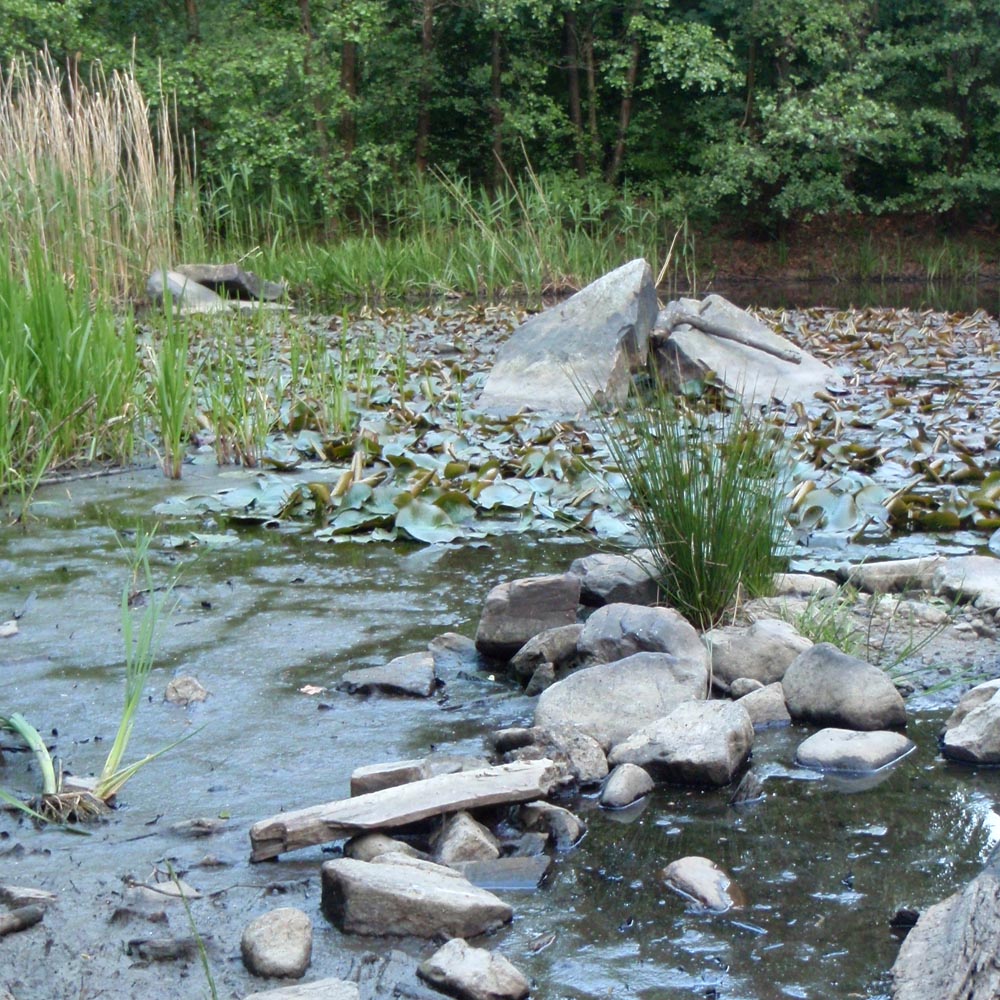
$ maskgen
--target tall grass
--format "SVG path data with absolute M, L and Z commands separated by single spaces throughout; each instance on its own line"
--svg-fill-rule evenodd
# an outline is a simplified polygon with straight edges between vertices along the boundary
M 0 496 L 11 491 L 28 495 L 47 469 L 75 460 L 123 462 L 133 454 L 140 376 L 133 322 L 128 316 L 116 318 L 107 303 L 91 303 L 87 289 L 79 284 L 72 287 L 49 267 L 44 251 L 37 244 L 28 252 L 21 269 L 15 272 L 8 259 L 0 255 Z
M 136 290 L 154 266 L 172 259 L 174 247 L 175 193 L 185 177 L 175 154 L 165 101 L 152 123 L 149 105 L 132 73 L 117 71 L 105 76 L 98 68 L 86 82 L 64 75 L 45 52 L 32 60 L 14 59 L 0 76 L 0 233 L 17 270 L 40 249 L 55 272 L 74 276 L 77 283 L 118 296 Z
M 735 409 L 724 413 L 686 407 L 659 385 L 649 398 L 639 401 L 632 410 L 601 418 L 608 447 L 628 486 L 642 541 L 653 551 L 657 579 L 667 601 L 698 627 L 708 628 L 717 622 L 735 597 L 767 594 L 782 563 L 781 552 L 785 529 L 782 504 L 783 486 L 780 452 L 764 426 Z

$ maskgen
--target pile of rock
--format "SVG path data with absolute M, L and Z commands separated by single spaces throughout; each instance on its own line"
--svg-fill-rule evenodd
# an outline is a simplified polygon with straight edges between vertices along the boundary
M 251 828 L 252 858 L 259 861 L 312 845 L 343 841 L 343 856 L 322 864 L 322 912 L 342 933 L 446 939 L 448 943 L 415 970 L 424 982 L 449 994 L 472 998 L 528 996 L 529 983 L 504 957 L 465 943 L 509 923 L 515 913 L 503 892 L 539 886 L 554 852 L 569 852 L 586 834 L 585 822 L 552 798 L 595 790 L 604 809 L 633 808 L 661 782 L 719 788 L 744 778 L 730 802 L 742 805 L 764 793 L 748 767 L 757 730 L 800 722 L 815 730 L 797 746 L 793 767 L 868 776 L 894 765 L 912 751 L 903 697 L 885 672 L 826 643 L 814 644 L 784 620 L 769 617 L 700 634 L 675 610 L 658 605 L 649 552 L 630 556 L 596 555 L 575 561 L 566 573 L 501 582 L 487 596 L 474 640 L 477 653 L 537 695 L 532 723 L 499 730 L 490 735 L 490 758 L 443 755 L 357 768 L 351 778 L 351 798 L 269 817 Z M 437 658 L 458 640 L 454 638 L 380 666 L 345 674 L 342 691 L 429 697 L 445 683 L 436 670 Z M 674 859 L 662 872 L 662 884 L 705 911 L 718 912 L 743 905 L 741 890 L 708 858 Z M 973 749 L 969 731 L 1000 730 L 1000 680 L 971 691 L 950 720 L 943 746 L 955 759 L 1000 762 L 1000 740 L 994 749 Z M 798 576 L 782 580 L 785 593 L 821 593 L 830 581 Z M 890 571 L 868 566 L 873 590 L 884 587 Z

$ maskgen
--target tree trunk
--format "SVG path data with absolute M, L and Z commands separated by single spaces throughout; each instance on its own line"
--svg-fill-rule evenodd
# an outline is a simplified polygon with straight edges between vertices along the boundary
M 339 139 L 344 158 L 349 158 L 355 150 L 357 141 L 357 123 L 354 109 L 358 94 L 358 54 L 356 41 L 343 41 L 341 48 L 340 82 L 342 90 L 349 100 L 340 115 L 339 122 Z
M 421 45 L 421 57 L 420 80 L 418 91 L 418 103 L 417 128 L 415 146 L 415 158 L 418 171 L 422 173 L 426 170 L 428 163 L 430 128 L 430 102 L 433 88 L 432 73 L 432 60 L 434 48 L 434 41 L 433 37 L 435 0 L 422 0 Z
M 583 49 L 584 62 L 586 69 L 588 122 L 589 148 L 590 154 L 588 158 L 592 162 L 595 155 L 600 149 L 600 142 L 597 115 L 597 93 L 596 66 L 594 56 L 594 40 L 592 31 L 588 30 L 584 36 Z
M 631 118 L 635 85 L 637 80 L 641 53 L 641 44 L 639 38 L 633 35 L 631 42 L 631 51 L 620 106 L 617 138 L 611 159 L 606 172 L 606 180 L 613 185 L 617 180 L 624 162 L 627 134 Z
M 187 25 L 187 33 L 188 41 L 195 44 L 200 43 L 201 39 L 200 32 L 200 21 L 197 0 L 185 0 L 185 9 Z
M 568 99 L 570 120 L 574 131 L 575 141 L 573 158 L 575 170 L 579 176 L 584 177 L 588 168 L 584 149 L 586 141 L 584 135 L 580 80 L 579 51 L 576 16 L 574 11 L 567 11 L 564 18 L 565 42 L 565 51 L 568 79 Z
M 492 126 L 492 144 L 493 160 L 492 169 L 494 189 L 498 189 L 503 183 L 505 171 L 503 156 L 503 128 L 504 116 L 502 104 L 502 41 L 499 29 L 495 27 L 492 34 L 491 55 L 491 103 L 490 114 Z

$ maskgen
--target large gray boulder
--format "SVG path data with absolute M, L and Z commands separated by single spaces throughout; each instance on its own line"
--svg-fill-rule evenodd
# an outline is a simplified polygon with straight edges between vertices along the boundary
M 714 629 L 705 636 L 711 649 L 713 682 L 726 691 L 736 678 L 753 678 L 765 686 L 781 680 L 788 666 L 801 653 L 812 646 L 812 642 L 800 634 L 792 624 L 778 619 L 762 619 L 748 627 L 728 626 Z
M 546 689 L 539 697 L 534 716 L 535 725 L 552 730 L 573 727 L 591 736 L 605 749 L 622 740 L 649 723 L 666 715 L 682 702 L 705 698 L 708 682 L 707 659 L 680 658 L 666 653 L 643 652 L 610 663 L 597 665 L 579 670 Z
M 645 260 L 637 259 L 600 278 L 564 302 L 532 317 L 519 327 L 499 351 L 478 403 L 480 409 L 504 415 L 525 408 L 573 416 L 585 410 L 591 402 L 617 404 L 626 400 L 633 371 L 646 363 L 649 334 L 656 319 L 658 305 L 651 269 Z
M 787 708 L 793 720 L 860 730 L 892 729 L 906 725 L 906 712 L 902 697 L 886 673 L 878 667 L 844 653 L 829 643 L 820 643 L 800 654 L 788 667 L 782 680 Z
M 183 264 L 176 267 L 177 273 L 216 292 L 224 292 L 231 297 L 255 301 L 274 301 L 284 298 L 288 291 L 287 285 L 262 279 L 256 273 L 242 269 L 238 264 Z
M 912 590 L 926 591 L 931 589 L 935 571 L 947 562 L 944 556 L 936 556 L 848 564 L 838 567 L 837 574 L 838 578 L 869 593 L 885 593 Z
M 574 575 L 562 574 L 521 579 L 499 584 L 492 589 L 487 596 L 476 634 L 476 648 L 482 655 L 499 660 L 509 660 L 530 639 L 545 630 L 575 624 L 580 592 L 580 579 Z
M 754 728 L 748 715 L 737 702 L 708 701 L 682 703 L 668 715 L 644 727 L 614 747 L 607 758 L 613 767 L 624 763 L 637 764 L 659 779 L 667 782 L 708 786 L 722 786 L 730 783 L 749 758 L 754 738 Z
M 1000 964 L 996 961 L 1000 950 L 1000 875 L 997 870 L 997 859 L 995 855 L 985 869 L 965 887 L 922 913 L 902 944 L 892 969 L 892 1000 L 987 1000 L 1000 996 Z
M 464 940 L 453 938 L 419 966 L 418 975 L 439 989 L 462 1000 L 523 1000 L 529 995 L 529 982 L 504 956 L 483 949 L 471 947 Z
M 756 401 L 766 403 L 773 399 L 783 403 L 808 402 L 819 392 L 844 391 L 844 380 L 836 371 L 774 332 L 765 324 L 718 295 L 709 295 L 704 300 L 684 299 L 669 303 L 660 313 L 652 336 L 657 366 L 668 383 L 678 387 L 694 379 L 702 379 L 710 373 L 749 407 Z
M 371 935 L 409 935 L 425 938 L 441 936 L 468 938 L 493 930 L 512 920 L 512 908 L 490 892 L 474 886 L 464 877 L 450 868 L 402 855 L 388 854 L 371 863 L 342 858 L 327 862 L 321 868 L 323 912 L 342 932 Z
M 615 603 L 600 608 L 589 617 L 578 640 L 578 650 L 582 661 L 589 663 L 608 663 L 642 652 L 669 653 L 693 669 L 703 666 L 707 672 L 710 663 L 708 651 L 698 633 L 680 613 L 671 608 Z

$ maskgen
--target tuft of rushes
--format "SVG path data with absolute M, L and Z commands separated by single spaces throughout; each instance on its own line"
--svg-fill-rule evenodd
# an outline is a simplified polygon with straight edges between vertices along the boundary
M 627 486 L 642 542 L 652 550 L 659 587 L 667 602 L 703 630 L 716 624 L 734 599 L 768 594 L 781 564 L 785 525 L 783 514 L 783 478 L 780 447 L 768 430 L 736 407 L 723 413 L 693 406 L 674 397 L 658 382 L 650 396 L 617 413 L 599 417 L 609 450 Z

